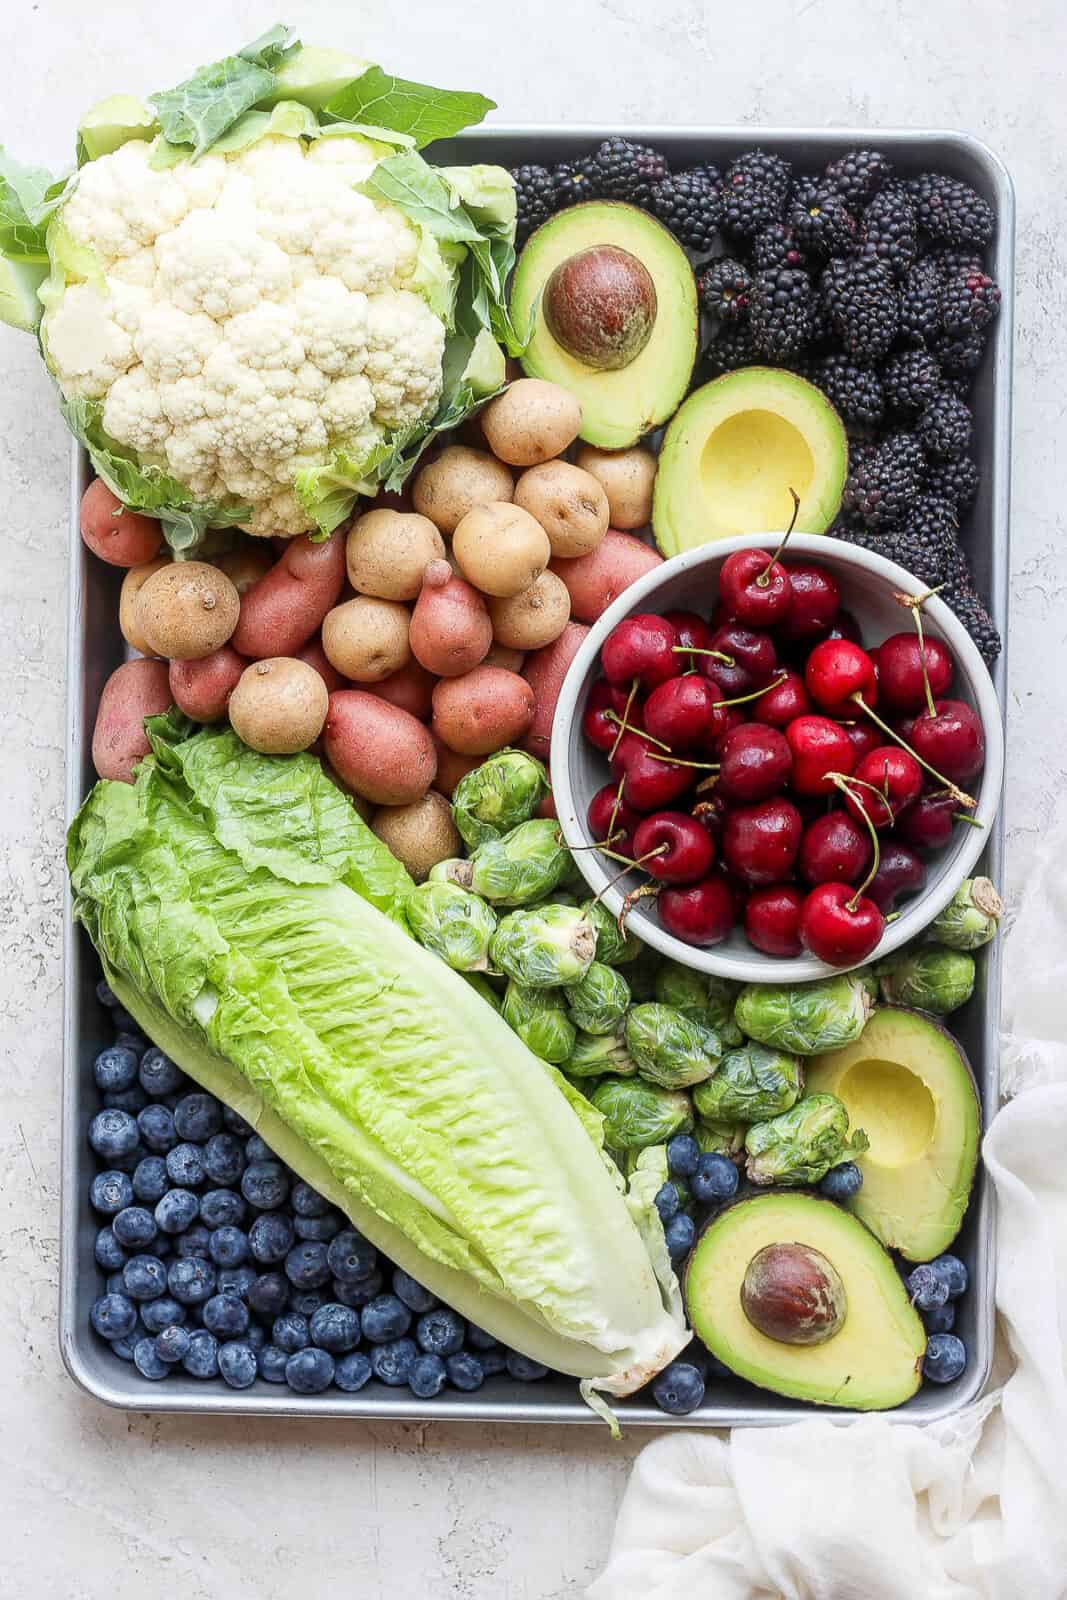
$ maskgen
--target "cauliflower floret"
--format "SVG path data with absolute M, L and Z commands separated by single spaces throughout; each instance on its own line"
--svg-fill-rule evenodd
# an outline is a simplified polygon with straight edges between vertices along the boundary
M 149 246 L 145 246 L 131 255 L 118 260 L 109 268 L 108 279 L 112 284 L 116 281 L 152 290 L 156 274 L 156 262 L 154 250 Z
M 136 366 L 115 380 L 105 398 L 102 418 L 104 429 L 115 440 L 146 457 L 163 452 L 174 419 L 164 412 L 160 391 L 155 382 L 143 366 Z
M 327 428 L 332 435 L 347 437 L 357 434 L 372 416 L 375 408 L 375 393 L 368 380 L 362 376 L 353 376 L 340 379 L 330 385 L 320 405 L 320 413 Z
M 189 193 L 172 171 L 155 171 L 148 165 L 151 145 L 134 139 L 111 154 L 83 166 L 74 192 L 63 208 L 64 221 L 74 240 L 93 248 L 105 268 L 118 258 L 130 256 L 177 226 L 190 209 Z
M 400 429 L 418 421 L 428 413 L 441 394 L 445 329 L 421 298 L 403 289 L 370 297 L 368 328 L 370 351 L 364 371 L 373 386 L 376 398 L 375 418 L 385 426 Z
M 291 288 L 292 274 L 285 252 L 248 229 L 239 213 L 225 214 L 215 211 L 194 211 L 178 227 L 160 238 L 156 246 L 159 292 L 187 313 L 203 312 L 218 321 L 252 309 L 265 299 L 282 299 Z
M 293 298 L 308 359 L 330 377 L 358 374 L 366 364 L 368 301 L 364 294 L 350 291 L 338 278 L 326 276 L 313 279 L 301 285 Z
M 162 409 L 174 426 L 186 425 L 207 417 L 222 417 L 226 408 L 226 395 L 207 386 L 201 376 L 179 378 L 176 382 L 163 384 L 159 390 Z
M 200 312 L 190 314 L 167 302 L 154 301 L 143 311 L 134 343 L 138 356 L 151 376 L 161 383 L 172 383 L 183 377 L 194 377 L 201 372 L 221 339 L 219 330 L 211 318 Z
M 272 498 L 276 485 L 270 474 L 252 466 L 240 452 L 226 449 L 219 455 L 219 471 L 228 493 L 240 499 L 252 503 Z
M 309 162 L 338 170 L 347 182 L 354 184 L 364 181 L 371 173 L 381 157 L 371 142 L 356 135 L 327 135 L 314 142 L 309 150 L 307 158 Z
M 322 273 L 337 276 L 350 289 L 372 293 L 388 285 L 397 267 L 397 234 L 369 199 L 338 184 L 330 189 L 337 197 L 337 208 L 322 217 L 308 250 Z
M 378 215 L 392 234 L 394 250 L 394 265 L 391 280 L 394 287 L 400 287 L 415 271 L 419 250 L 419 236 L 416 230 L 404 215 L 393 207 L 379 206 Z
M 306 531 L 313 524 L 292 489 L 277 491 L 270 499 L 257 504 L 251 521 L 240 525 L 244 531 L 259 537 L 291 537 Z
M 203 499 L 210 498 L 215 481 L 218 452 L 221 439 L 221 430 L 218 422 L 211 419 L 202 419 L 174 429 L 165 442 L 165 450 L 169 467 L 173 474 L 190 488 L 194 494 Z
M 305 348 L 297 330 L 297 320 L 291 307 L 274 304 L 268 302 L 230 319 L 225 327 L 225 337 L 237 361 L 253 370 L 284 368 L 291 372 L 299 369 L 305 361 Z
M 115 315 L 123 309 L 114 295 L 101 293 L 91 284 L 70 285 L 57 305 L 45 318 L 43 332 L 50 361 L 61 375 L 64 394 L 102 399 L 117 379 L 136 362 L 136 351 L 130 330 Z

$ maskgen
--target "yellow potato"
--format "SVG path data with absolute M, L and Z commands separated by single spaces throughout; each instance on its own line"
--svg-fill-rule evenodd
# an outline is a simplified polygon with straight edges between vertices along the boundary
M 563 461 L 552 461 L 531 468 L 518 479 L 515 491 L 515 503 L 527 511 L 541 524 L 548 536 L 554 557 L 574 558 L 587 554 L 601 542 L 609 527 L 609 509 L 607 495 L 598 480 L 578 467 Z
M 644 527 L 651 521 L 653 492 L 657 466 L 656 458 L 652 452 L 639 446 L 620 451 L 608 451 L 584 445 L 575 457 L 577 466 L 595 477 L 604 489 L 608 500 L 610 526 L 617 530 L 628 531 Z
M 359 517 L 349 530 L 346 545 L 346 558 L 349 581 L 359 594 L 391 601 L 412 600 L 418 595 L 427 563 L 445 556 L 445 545 L 438 530 L 427 516 L 379 507 Z
M 142 655 L 153 658 L 157 654 L 148 643 L 137 621 L 137 602 L 141 589 L 150 577 L 170 564 L 170 557 L 160 556 L 151 561 L 127 570 L 122 582 L 119 601 L 119 624 L 121 633 L 128 644 Z
M 483 433 L 496 458 L 512 465 L 526 467 L 551 460 L 568 447 L 577 436 L 581 425 L 581 409 L 578 400 L 566 388 L 540 379 L 524 378 L 515 381 L 501 394 L 489 402 L 480 415 Z
M 548 536 L 538 522 L 526 511 L 512 503 L 496 502 L 487 506 L 475 507 L 462 518 L 453 535 L 452 551 L 464 577 L 482 593 L 502 597 L 517 595 L 530 586 L 545 569 L 553 553 Z
M 243 742 L 261 753 L 277 755 L 293 754 L 313 744 L 321 732 L 327 715 L 329 696 L 320 674 L 308 663 L 289 657 L 277 657 L 256 661 L 246 668 L 231 695 L 228 708 L 231 725 Z
M 396 602 L 361 595 L 332 609 L 322 623 L 322 644 L 331 665 L 346 678 L 355 682 L 375 683 L 389 676 L 404 666 L 410 658 L 409 631 L 410 615 L 406 607 Z
M 476 506 L 512 500 L 513 479 L 508 467 L 487 452 L 453 444 L 422 469 L 414 480 L 412 496 L 416 511 L 429 518 L 444 534 L 451 534 L 466 514 Z
M 219 568 L 203 561 L 171 562 L 147 578 L 136 599 L 135 625 L 155 653 L 173 660 L 199 659 L 212 653 L 228 641 L 237 626 L 241 601 L 235 586 Z
M 489 606 L 495 641 L 509 649 L 526 652 L 539 649 L 559 638 L 570 618 L 570 597 L 566 586 L 560 578 L 547 570 L 522 593 L 512 597 L 492 600 Z
M 375 813 L 371 823 L 372 829 L 417 882 L 424 880 L 432 867 L 440 861 L 459 855 L 462 850 L 462 841 L 452 819 L 451 805 L 442 794 L 431 788 L 422 798 L 404 805 L 382 807 Z

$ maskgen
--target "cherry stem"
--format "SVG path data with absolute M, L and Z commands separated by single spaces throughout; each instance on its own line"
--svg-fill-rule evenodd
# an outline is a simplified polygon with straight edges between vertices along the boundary
M 635 859 L 631 859 L 621 856 L 615 858 L 627 862 L 624 870 L 617 874 L 604 885 L 595 898 L 595 902 L 600 902 L 605 894 L 632 871 L 642 866 L 645 861 L 660 856 L 670 850 L 670 845 L 665 842 Z
M 617 785 L 609 820 L 608 839 L 615 835 L 615 827 L 622 803 L 622 799 L 625 782 L 625 772 L 620 778 Z
M 696 786 L 695 791 L 697 794 L 707 791 L 713 790 L 719 781 L 718 772 L 709 774 L 706 778 L 699 781 Z
M 984 824 L 976 818 L 963 813 L 952 813 L 954 822 L 955 820 L 980 829 L 984 828 Z
M 660 885 L 645 884 L 627 894 L 624 899 L 616 920 L 616 925 L 621 937 L 626 937 L 626 919 L 638 900 L 645 898 L 656 898 L 660 892 Z
M 655 760 L 675 765 L 709 771 L 718 772 L 719 768 L 719 763 L 707 763 L 684 760 L 671 754 L 662 755 L 652 750 L 649 754 L 649 759 Z
M 785 682 L 788 676 L 788 672 L 783 672 L 780 677 L 761 688 L 751 691 L 744 695 L 716 702 L 716 706 L 734 706 L 747 703 L 759 698 L 775 689 Z
M 925 698 L 930 717 L 934 718 L 936 714 L 928 672 L 922 613 L 922 607 L 926 599 L 937 590 L 930 589 L 918 596 L 907 596 L 899 593 L 894 596 L 896 600 L 910 610 L 916 627 L 920 650 L 920 656 Z
M 853 914 L 857 911 L 859 901 L 876 875 L 880 864 L 880 846 L 877 829 L 854 790 L 859 787 L 871 789 L 877 794 L 881 793 L 872 785 L 867 784 L 862 780 L 856 780 L 844 774 L 833 772 L 826 775 L 841 792 L 852 799 L 860 811 L 872 841 L 873 853 L 871 868 L 846 905 L 846 909 Z
M 666 743 L 655 738 L 644 730 L 628 723 L 615 712 L 609 709 L 605 713 L 606 719 L 619 727 L 621 733 L 630 732 L 641 738 L 646 740 L 655 745 L 662 750 L 669 752 L 671 747 Z
M 687 645 L 678 645 L 670 648 L 676 653 L 683 653 L 691 655 L 699 654 L 708 656 L 730 667 L 736 666 L 736 659 L 730 655 L 710 648 Z
M 755 581 L 757 587 L 766 589 L 769 585 L 770 575 L 774 566 L 782 554 L 795 527 L 798 517 L 800 505 L 800 499 L 795 490 L 790 485 L 788 491 L 793 501 L 793 513 L 788 527 L 779 545 L 772 555 L 766 567 L 757 577 Z
M 632 869 L 634 862 L 632 858 L 608 848 L 612 840 L 625 834 L 625 830 L 616 830 L 608 834 L 604 840 L 594 842 L 584 845 L 570 847 L 573 852 L 594 850 L 605 855 L 618 862 L 625 863 L 628 869 Z
M 960 789 L 915 752 L 907 742 L 876 714 L 872 708 L 865 702 L 860 691 L 856 691 L 850 698 L 861 707 L 864 712 L 883 732 L 912 756 L 920 766 L 944 786 L 951 797 L 960 805 L 970 809 L 975 808 L 976 800 Z
M 620 743 L 627 726 L 629 713 L 638 688 L 638 681 L 635 677 L 632 682 L 624 708 L 623 716 L 619 724 L 619 730 L 608 756 L 609 762 L 613 759 Z

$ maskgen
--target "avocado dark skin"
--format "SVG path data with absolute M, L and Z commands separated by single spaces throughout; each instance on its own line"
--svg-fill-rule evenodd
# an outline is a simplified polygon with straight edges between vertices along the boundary
M 568 354 L 596 370 L 617 370 L 629 365 L 647 345 L 655 324 L 657 305 L 655 284 L 644 264 L 628 251 L 611 244 L 584 249 L 559 264 L 548 278 L 543 295 L 543 311 L 550 333 Z

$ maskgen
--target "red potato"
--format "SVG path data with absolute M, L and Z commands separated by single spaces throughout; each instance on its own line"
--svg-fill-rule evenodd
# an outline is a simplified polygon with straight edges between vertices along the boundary
M 348 680 L 344 678 L 328 660 L 320 638 L 316 636 L 307 643 L 303 648 L 296 652 L 296 658 L 313 667 L 322 678 L 329 693 L 347 686 Z
M 150 746 L 143 727 L 144 718 L 168 711 L 172 701 L 167 662 L 154 659 L 141 658 L 124 663 L 113 672 L 104 686 L 99 702 L 92 742 L 93 764 L 99 777 L 132 783 L 134 766 L 149 753 Z
M 463 755 L 484 756 L 515 743 L 524 736 L 533 718 L 535 708 L 534 691 L 523 678 L 502 668 L 479 666 L 462 677 L 443 680 L 433 690 L 433 732 L 450 748 Z
M 435 678 L 415 660 L 411 660 L 402 667 L 377 683 L 367 686 L 370 692 L 421 720 L 426 720 L 430 715 Z
M 109 564 L 126 569 L 154 560 L 163 543 L 162 529 L 158 521 L 127 509 L 101 479 L 95 479 L 83 494 L 80 510 L 80 530 L 83 541 L 94 554 Z
M 572 621 L 554 642 L 528 655 L 522 674 L 533 690 L 535 702 L 534 717 L 523 742 L 523 748 L 546 763 L 549 758 L 553 718 L 560 691 L 569 666 L 589 633 L 588 627 Z
M 481 765 L 481 758 L 477 756 L 466 756 L 452 750 L 434 735 L 434 740 L 438 761 L 437 773 L 434 782 L 434 788 L 450 799 L 457 785 L 466 774 Z
M 437 764 L 435 748 L 428 728 L 409 713 L 364 690 L 344 689 L 331 693 L 323 735 L 327 759 L 345 785 L 377 805 L 403 805 L 420 798 L 434 781 Z
M 242 596 L 239 621 L 230 642 L 239 653 L 250 659 L 296 655 L 315 633 L 338 599 L 345 579 L 345 532 L 339 529 L 328 540 L 313 544 L 306 534 L 290 540 L 278 563 Z
M 169 669 L 169 685 L 172 698 L 182 712 L 194 721 L 210 723 L 220 720 L 226 715 L 230 697 L 248 663 L 228 643 L 206 656 L 198 659 L 171 661 Z
M 430 562 L 421 592 L 413 610 L 409 632 L 409 644 L 414 657 L 429 672 L 440 677 L 458 677 L 470 671 L 484 659 L 493 642 L 492 623 L 485 600 L 473 587 L 461 578 L 453 576 L 442 584 L 436 581 L 444 562 Z
M 572 616 L 585 623 L 595 622 L 623 591 L 647 573 L 662 564 L 662 558 L 645 543 L 628 533 L 610 529 L 598 546 L 586 555 L 571 559 L 553 559 L 548 566 L 565 584 L 570 595 Z

